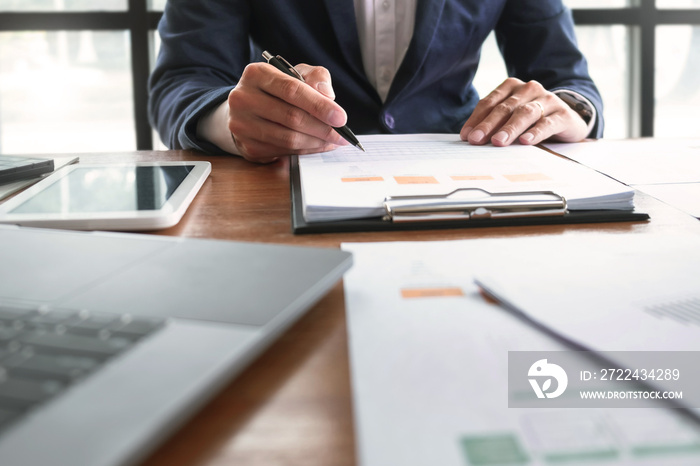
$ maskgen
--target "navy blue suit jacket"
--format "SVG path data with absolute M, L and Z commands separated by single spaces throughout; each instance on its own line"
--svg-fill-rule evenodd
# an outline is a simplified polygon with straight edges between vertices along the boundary
M 212 153 L 221 152 L 217 147 L 195 137 L 198 118 L 225 100 L 249 62 L 261 60 L 260 51 L 264 49 L 283 56 L 290 62 L 325 66 L 331 73 L 337 102 L 348 112 L 348 125 L 358 134 L 431 132 L 456 134 L 472 112 L 479 98 L 472 84 L 479 60 L 482 43 L 494 29 L 509 74 L 525 81 L 536 80 L 550 90 L 564 88 L 573 90 L 588 98 L 597 109 L 598 118 L 591 136 L 600 137 L 603 131 L 601 98 L 588 73 L 586 61 L 576 46 L 572 16 L 559 0 L 418 0 L 414 35 L 384 104 L 364 73 L 352 0 L 168 0 L 159 28 L 162 44 L 158 60 L 149 82 L 149 111 L 152 124 L 170 148 L 193 148 Z

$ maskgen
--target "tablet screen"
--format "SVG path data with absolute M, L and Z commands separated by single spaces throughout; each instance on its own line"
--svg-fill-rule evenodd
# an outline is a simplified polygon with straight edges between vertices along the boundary
M 180 166 L 117 166 L 95 167 L 78 167 L 36 195 L 14 208 L 10 213 L 54 213 L 58 214 L 157 210 L 161 208 L 194 167 L 189 165 Z

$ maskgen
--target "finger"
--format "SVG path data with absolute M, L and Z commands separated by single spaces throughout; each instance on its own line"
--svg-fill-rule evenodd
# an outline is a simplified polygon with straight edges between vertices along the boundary
M 509 86 L 503 85 L 501 90 L 510 91 L 509 95 L 494 105 L 497 99 L 492 99 L 489 103 L 490 112 L 466 135 L 466 139 L 472 144 L 486 144 L 496 133 L 512 116 L 515 111 L 525 103 L 529 102 L 537 98 L 548 98 L 548 93 L 540 84 L 535 81 L 524 83 L 517 85 L 517 80 L 513 80 Z M 497 93 L 499 99 L 503 94 Z
M 244 142 L 238 142 L 237 145 L 243 157 L 252 162 L 265 164 L 274 162 L 285 156 L 310 154 L 330 151 L 337 147 L 331 144 L 325 144 L 315 147 L 311 147 L 300 150 L 282 150 L 278 147 L 270 144 L 264 141 L 252 140 L 248 140 Z
M 496 106 L 502 102 L 513 93 L 514 89 L 522 85 L 522 81 L 516 78 L 508 78 L 485 97 L 478 102 L 473 112 L 463 126 L 460 135 L 463 140 L 467 140 L 469 133 L 491 113 Z
M 532 145 L 537 144 L 566 129 L 567 126 L 565 120 L 563 111 L 558 111 L 539 119 L 536 123 L 525 132 L 517 138 L 520 143 L 526 145 Z
M 347 121 L 347 116 L 344 110 L 336 103 L 307 84 L 295 78 L 286 75 L 270 65 L 263 65 L 270 68 L 271 75 L 269 76 L 260 83 L 260 87 L 263 91 L 305 111 L 317 119 L 331 126 L 338 127 L 344 126 Z
M 324 147 L 330 143 L 326 140 L 294 130 L 269 120 L 254 117 L 243 121 L 231 121 L 229 125 L 231 132 L 239 143 L 248 146 L 259 147 L 263 145 L 271 150 L 265 155 L 272 156 L 286 155 L 300 151 Z M 254 150 L 250 154 L 257 157 L 263 155 Z M 334 132 L 329 126 L 325 127 Z M 347 142 L 341 139 L 345 145 Z
M 535 100 L 524 104 L 516 108 L 507 122 L 501 126 L 491 139 L 492 143 L 497 146 L 505 146 L 509 145 L 547 114 L 545 107 L 540 101 Z
M 518 139 L 523 144 L 537 144 L 547 139 L 550 139 L 562 142 L 577 142 L 583 140 L 588 132 L 588 126 L 579 115 L 574 112 L 567 106 L 544 118 L 531 128 Z
M 336 98 L 332 85 L 331 76 L 329 71 L 326 68 L 318 66 L 312 66 L 305 64 L 300 64 L 295 66 L 295 67 L 304 78 L 307 84 L 325 96 L 333 100 Z
M 278 101 L 275 105 L 271 105 L 264 116 L 267 120 L 278 124 L 295 132 L 301 133 L 335 145 L 342 145 L 346 142 L 332 127 L 320 121 L 302 109 L 289 104 L 283 101 Z M 276 141 L 279 143 L 286 146 L 286 141 Z M 300 147 L 289 147 L 297 150 Z
M 277 130 L 276 126 L 256 126 L 259 120 L 275 123 L 290 129 L 316 138 L 335 145 L 344 145 L 345 141 L 332 127 L 318 120 L 303 110 L 264 92 L 240 86 L 229 94 L 229 107 L 236 118 L 229 121 L 229 129 L 234 135 L 253 134 L 259 140 L 266 140 L 285 149 L 300 149 L 296 145 L 303 142 L 294 140 L 288 133 L 282 140 L 278 130 L 271 134 L 265 134 L 261 131 Z M 312 147 L 318 147 L 317 142 Z

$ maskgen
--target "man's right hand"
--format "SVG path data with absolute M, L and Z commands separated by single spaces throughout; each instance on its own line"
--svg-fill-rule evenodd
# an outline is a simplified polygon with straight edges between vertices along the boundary
M 332 128 L 346 125 L 347 114 L 334 100 L 330 74 L 325 68 L 300 64 L 295 67 L 304 78 L 305 83 L 282 72 L 267 63 L 252 63 L 246 67 L 237 85 L 228 95 L 228 128 L 241 155 L 248 160 L 261 163 L 272 162 L 281 156 L 329 151 L 337 146 L 349 144 Z

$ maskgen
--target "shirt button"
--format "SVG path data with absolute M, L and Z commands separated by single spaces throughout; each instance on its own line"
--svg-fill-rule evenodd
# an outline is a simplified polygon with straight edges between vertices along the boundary
M 388 67 L 381 67 L 380 71 L 380 75 L 381 79 L 385 81 L 389 81 L 391 77 L 391 73 Z
M 390 129 L 394 129 L 395 127 L 395 121 L 394 117 L 391 114 L 387 113 L 384 116 L 384 122 L 386 126 Z

